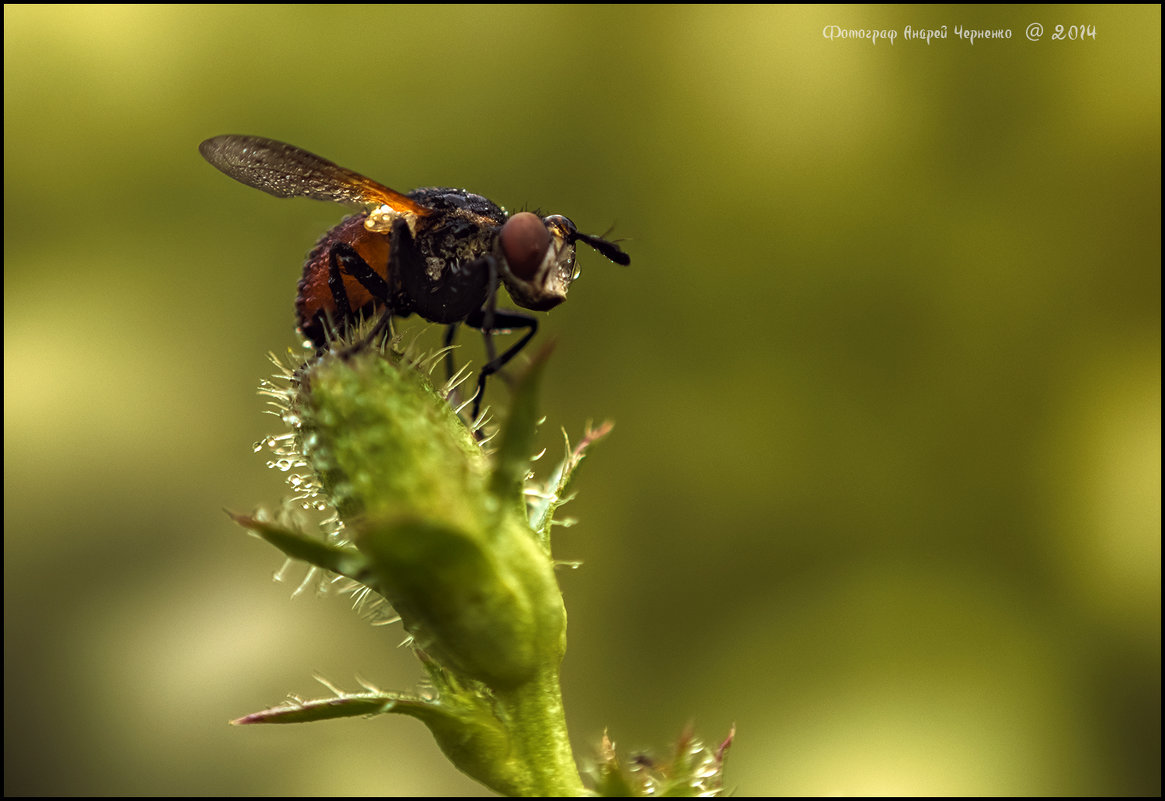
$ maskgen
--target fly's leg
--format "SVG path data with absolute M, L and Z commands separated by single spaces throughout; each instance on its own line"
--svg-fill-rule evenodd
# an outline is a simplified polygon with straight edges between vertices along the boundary
M 340 321 L 340 325 L 345 327 L 353 323 L 353 311 L 343 280 L 344 274 L 352 277 L 375 299 L 383 305 L 383 311 L 379 320 L 367 336 L 347 352 L 350 353 L 374 341 L 391 328 L 392 309 L 389 303 L 389 285 L 364 259 L 353 247 L 343 242 L 335 242 L 329 251 L 329 269 L 328 284 L 336 309 L 335 317 Z
M 512 360 L 528 343 L 537 331 L 537 319 L 532 315 L 519 312 L 488 308 L 488 303 L 486 307 L 473 314 L 465 321 L 467 325 L 481 330 L 485 339 L 488 361 L 480 371 L 471 419 L 476 420 L 479 414 L 487 378 L 496 373 Z M 518 341 L 498 356 L 493 345 L 492 334 L 499 332 L 509 332 L 520 329 L 527 329 Z

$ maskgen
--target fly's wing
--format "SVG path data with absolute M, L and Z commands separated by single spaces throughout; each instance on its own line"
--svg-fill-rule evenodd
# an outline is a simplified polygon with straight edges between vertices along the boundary
M 298 147 L 266 138 L 240 135 L 224 135 L 205 140 L 198 149 L 209 163 L 233 179 L 277 197 L 303 197 L 344 204 L 388 207 L 400 213 L 422 216 L 429 214 L 432 210 L 377 182 Z

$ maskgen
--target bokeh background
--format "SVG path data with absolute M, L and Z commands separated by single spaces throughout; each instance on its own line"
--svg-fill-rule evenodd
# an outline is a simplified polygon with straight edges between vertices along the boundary
M 279 201 L 230 181 L 199 159 L 197 142 L 220 133 L 254 133 L 293 142 L 396 187 L 462 185 L 504 204 L 568 214 L 586 231 L 621 236 L 634 264 L 623 270 L 587 251 L 569 302 L 545 318 L 540 338 L 558 340 L 544 395 L 549 443 L 605 418 L 617 426 L 584 466 L 557 555 L 585 563 L 562 578 L 571 622 L 563 685 L 573 739 L 586 754 L 606 728 L 622 750 L 664 749 L 689 722 L 709 742 L 738 726 L 727 778 L 738 794 L 1160 794 L 1160 510 L 1161 8 L 1151 7 L 68 7 L 4 6 L 4 457 L 5 791 L 9 794 L 476 794 L 480 788 L 447 765 L 420 723 L 391 717 L 286 727 L 230 728 L 226 721 L 294 694 L 324 696 L 312 673 L 356 690 L 355 677 L 406 690 L 420 677 L 397 628 L 371 629 L 336 599 L 290 599 L 291 586 L 270 581 L 282 559 L 222 514 L 277 504 L 286 488 L 250 445 L 275 428 L 255 390 L 271 352 L 292 344 L 292 303 L 303 254 L 345 211 L 312 201 Z M 948 28 L 945 42 L 828 41 L 822 29 Z M 954 27 L 1014 30 L 1010 41 L 956 40 Z M 1096 39 L 1052 41 L 1054 24 L 1095 26 Z M 1044 23 L 1043 41 L 1024 38 L 1029 22 Z

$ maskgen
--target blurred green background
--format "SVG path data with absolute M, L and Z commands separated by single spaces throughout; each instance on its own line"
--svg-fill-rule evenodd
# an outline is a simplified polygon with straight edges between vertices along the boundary
M 420 723 L 394 718 L 240 730 L 226 721 L 294 694 L 321 696 L 313 671 L 351 690 L 357 674 L 385 688 L 410 688 L 420 675 L 396 628 L 370 629 L 337 600 L 289 599 L 291 586 L 270 582 L 281 558 L 222 514 L 274 505 L 287 489 L 250 444 L 276 428 L 255 391 L 271 352 L 292 344 L 292 303 L 304 253 L 345 210 L 312 201 L 279 201 L 230 181 L 199 159 L 197 142 L 220 133 L 252 133 L 293 142 L 395 187 L 462 185 L 507 206 L 567 214 L 588 233 L 614 228 L 634 262 L 624 270 L 585 250 L 571 301 L 544 318 L 539 341 L 558 340 L 545 391 L 548 443 L 608 417 L 618 425 L 584 467 L 557 554 L 585 565 L 562 576 L 571 625 L 563 685 L 573 739 L 586 753 L 606 728 L 621 749 L 664 748 L 690 721 L 707 741 L 738 727 L 727 778 L 738 794 L 1160 794 L 1160 504 L 1161 12 L 1159 7 L 74 7 L 4 6 L 5 791 L 9 794 L 477 794 L 479 787 L 446 765 Z M 949 27 L 947 41 L 879 43 L 823 38 L 829 24 L 850 28 Z M 1014 29 L 1011 41 L 958 41 L 954 27 Z M 1054 24 L 1094 24 L 1096 40 L 1052 41 Z M 1042 42 L 1023 37 L 1030 21 L 1046 25 Z

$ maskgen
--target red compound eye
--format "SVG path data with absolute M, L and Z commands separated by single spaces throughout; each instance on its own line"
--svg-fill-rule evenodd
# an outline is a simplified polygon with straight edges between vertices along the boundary
M 538 216 L 530 212 L 520 212 L 509 218 L 503 226 L 499 235 L 503 254 L 511 272 L 517 278 L 524 281 L 532 281 L 541 265 L 550 246 L 551 236 L 546 226 Z

